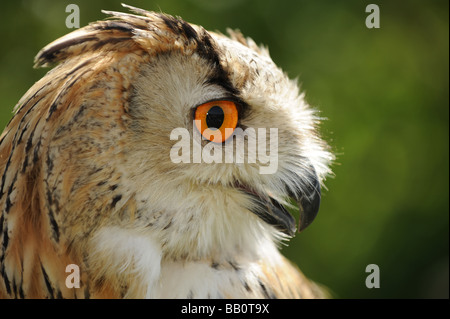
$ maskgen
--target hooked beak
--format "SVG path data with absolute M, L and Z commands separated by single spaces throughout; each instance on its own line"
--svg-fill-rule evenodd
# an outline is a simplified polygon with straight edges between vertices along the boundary
M 290 195 L 295 199 L 300 209 L 299 228 L 299 232 L 303 231 L 307 227 L 310 225 L 317 215 L 320 207 L 321 195 L 320 182 L 314 168 L 310 165 L 309 175 L 307 178 L 304 189 L 298 191 Z
M 249 195 L 252 199 L 254 204 L 250 210 L 264 221 L 278 229 L 289 236 L 294 237 L 296 229 L 296 223 L 294 217 L 279 203 L 274 199 L 267 195 L 261 195 L 238 183 L 237 187 Z M 310 225 L 317 215 L 319 210 L 321 195 L 320 182 L 314 168 L 311 164 L 306 177 L 297 185 L 305 185 L 301 188 L 294 191 L 290 191 L 288 195 L 296 201 L 300 209 L 299 228 L 299 232 L 303 231 L 306 227 Z

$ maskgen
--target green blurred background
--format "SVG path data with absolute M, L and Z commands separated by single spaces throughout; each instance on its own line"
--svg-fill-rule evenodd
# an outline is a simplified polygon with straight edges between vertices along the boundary
M 202 0 L 163 0 L 141 1 L 127 0 L 127 4 L 180 16 L 207 29 L 225 32 L 227 27 L 238 28 L 257 42 L 268 45 L 274 61 L 293 78 L 298 77 L 309 103 L 321 110 L 322 116 L 327 118 L 322 127 L 323 136 L 329 141 L 338 157 L 333 169 L 336 176 L 327 179 L 320 213 L 312 226 L 292 240 L 282 251 L 298 264 L 308 276 L 329 287 L 336 298 L 448 298 L 449 292 L 449 1 L 348 1 L 230 0 L 224 1 Z M 80 6 L 80 26 L 105 17 L 101 9 L 124 11 L 119 1 L 77 1 L 25 0 L 3 2 L 0 15 L 1 50 L 0 57 L 0 128 L 4 127 L 11 116 L 13 106 L 33 83 L 45 74 L 46 70 L 32 68 L 34 56 L 43 46 L 70 31 L 65 27 L 66 7 L 70 2 Z M 365 27 L 366 7 L 371 2 L 380 6 L 381 29 L 369 29 Z M 365 285 L 367 264 L 377 264 L 380 268 L 380 289 L 368 289 Z

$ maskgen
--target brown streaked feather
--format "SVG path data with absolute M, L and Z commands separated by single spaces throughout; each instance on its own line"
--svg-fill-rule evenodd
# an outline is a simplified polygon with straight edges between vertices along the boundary
M 107 145 L 107 130 L 101 125 L 97 127 L 93 120 L 99 114 L 111 116 L 109 125 L 113 126 L 120 122 L 127 95 L 122 93 L 129 91 L 132 75 L 146 54 L 132 38 L 132 28 L 129 24 L 112 21 L 105 21 L 86 27 L 56 41 L 40 51 L 36 58 L 36 66 L 44 66 L 56 62 L 60 63 L 26 93 L 16 106 L 16 113 L 1 136 L 0 155 L 0 199 L 1 217 L 0 262 L 1 268 L 0 291 L 3 296 L 37 298 L 73 297 L 74 292 L 60 284 L 65 282 L 65 266 L 71 263 L 83 264 L 80 248 L 67 251 L 67 244 L 76 242 L 74 235 L 66 231 L 72 220 L 65 215 L 72 210 L 77 211 L 81 207 L 70 207 L 78 203 L 85 203 L 85 209 L 101 210 L 105 203 L 99 199 L 94 207 L 89 207 L 90 189 L 103 178 L 98 174 L 93 174 L 81 181 L 80 172 L 73 171 L 76 166 L 67 156 L 71 156 L 81 161 L 88 159 L 92 152 L 98 152 L 103 145 L 81 152 L 83 140 L 72 128 L 76 120 Z M 65 147 L 73 147 L 78 143 L 80 147 L 78 156 L 66 152 L 58 153 Z M 99 106 L 88 104 L 104 96 L 109 91 L 111 99 L 105 101 Z M 111 290 L 103 285 L 99 295 L 111 297 Z M 125 62 L 130 74 L 119 73 Z M 96 296 L 96 291 L 88 291 L 91 297 Z M 104 151 L 104 157 L 108 161 L 108 152 Z M 86 229 L 74 229 L 86 234 Z
M 261 268 L 264 275 L 264 292 L 266 298 L 289 299 L 323 299 L 328 297 L 324 289 L 320 287 L 315 283 L 307 278 L 298 268 L 297 266 L 293 265 L 290 261 L 283 257 L 282 259 L 282 263 L 275 268 L 269 267 L 263 263 L 261 264 Z

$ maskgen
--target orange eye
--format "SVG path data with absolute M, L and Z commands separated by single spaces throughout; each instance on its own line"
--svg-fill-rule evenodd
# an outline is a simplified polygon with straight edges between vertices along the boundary
M 204 103 L 196 108 L 194 118 L 196 127 L 203 136 L 204 137 L 212 142 L 221 143 L 227 140 L 232 134 L 237 125 L 238 117 L 238 113 L 235 102 L 224 100 L 222 101 L 215 101 Z

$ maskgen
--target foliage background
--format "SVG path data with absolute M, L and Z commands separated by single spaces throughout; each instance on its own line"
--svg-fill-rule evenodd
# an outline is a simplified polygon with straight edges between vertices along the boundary
M 293 78 L 298 77 L 309 103 L 318 108 L 327 119 L 322 126 L 322 133 L 331 144 L 338 157 L 334 167 L 335 177 L 327 179 L 320 213 L 312 226 L 297 236 L 282 250 L 311 278 L 329 287 L 336 298 L 448 298 L 449 294 L 449 90 L 449 2 L 445 0 L 421 1 L 345 1 L 322 0 L 318 1 L 262 0 L 158 0 L 144 1 L 128 0 L 127 4 L 180 16 L 187 20 L 213 30 L 225 31 L 227 27 L 238 28 L 257 42 L 268 45 L 273 59 Z M 46 70 L 32 69 L 34 55 L 45 45 L 70 31 L 65 27 L 66 7 L 70 2 L 79 5 L 81 26 L 105 17 L 100 9 L 123 10 L 119 1 L 75 1 L 23 0 L 3 2 L 0 17 L 1 48 L 0 53 L 0 128 L 4 127 L 11 116 L 13 106 L 32 84 L 45 74 Z M 365 267 L 373 262 L 381 268 L 381 285 L 380 289 L 367 289 L 365 285 Z M 381 14 L 381 29 L 367 29 L 365 8 L 368 3 L 378 3 Z

